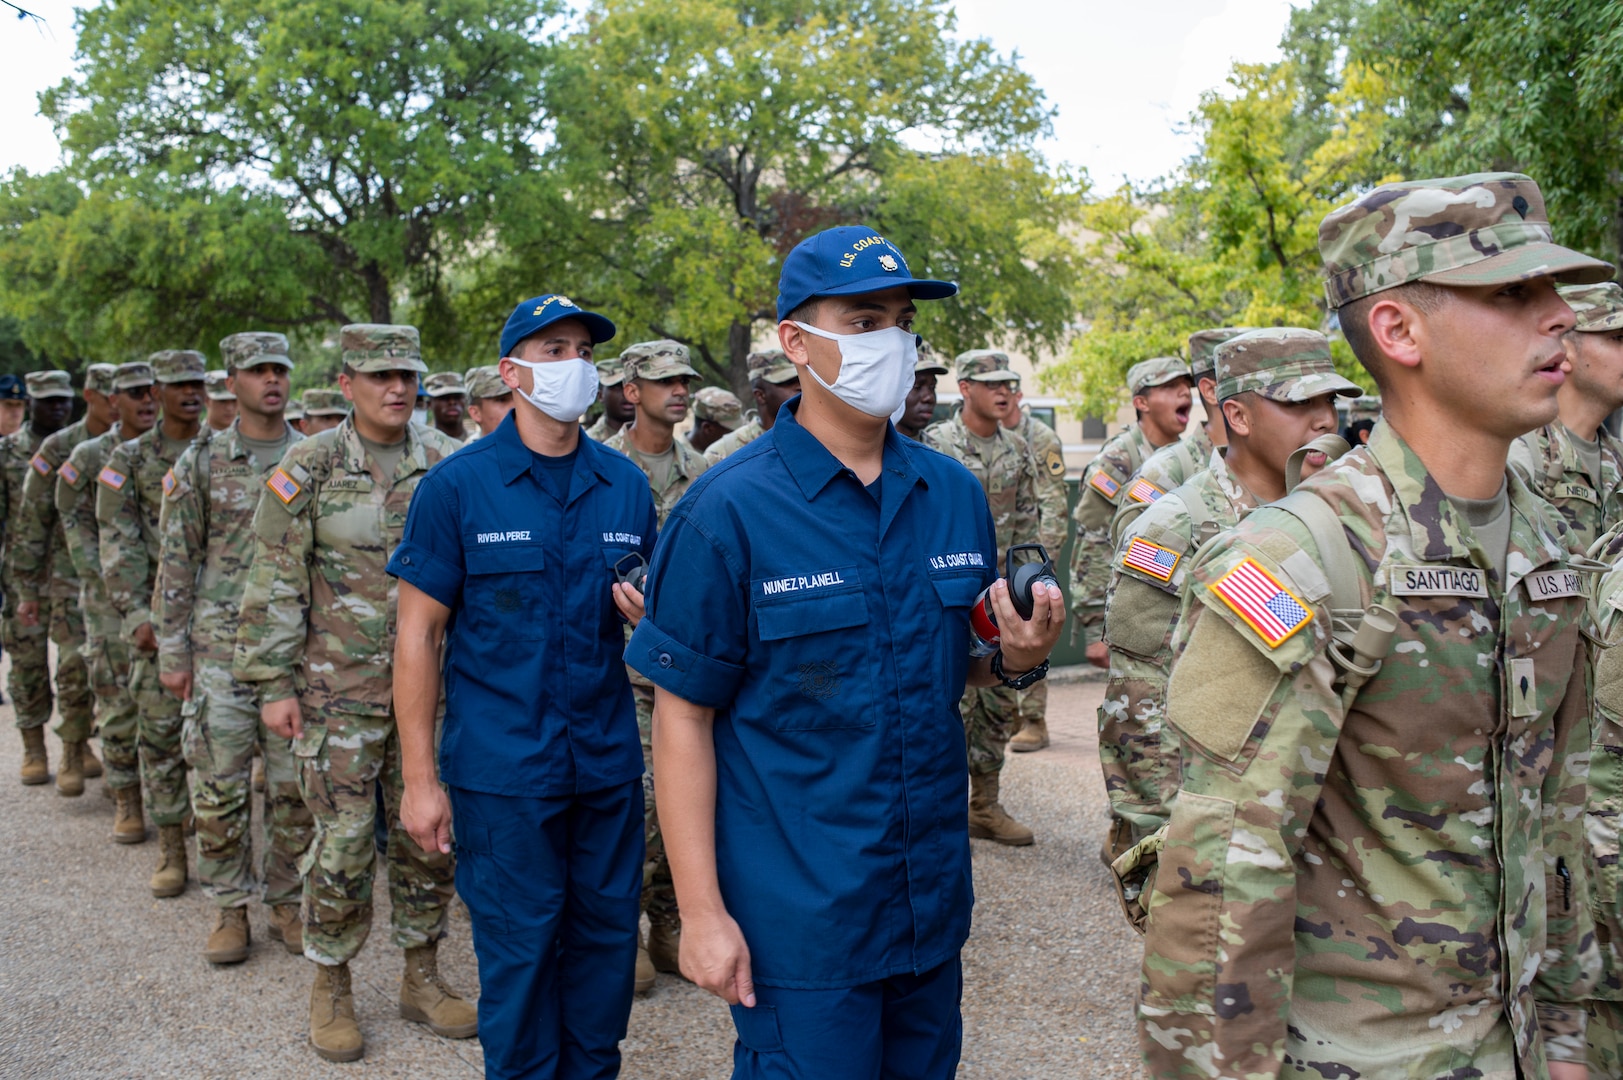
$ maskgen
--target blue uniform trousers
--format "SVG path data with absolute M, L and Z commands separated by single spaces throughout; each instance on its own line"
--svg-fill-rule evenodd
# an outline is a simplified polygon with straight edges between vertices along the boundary
M 598 791 L 557 798 L 510 797 L 450 787 L 457 857 L 456 887 L 470 910 L 480 977 L 479 1035 L 485 1054 L 487 1079 L 534 1078 L 569 1080 L 617 1077 L 621 1061 L 618 1043 L 625 1035 L 632 1002 L 644 854 L 642 781 L 638 780 Z
M 962 1043 L 962 970 L 959 956 L 920 975 L 905 974 L 853 987 L 829 990 L 803 990 L 755 985 L 756 1007 L 730 1006 L 738 1036 L 734 1051 L 734 1080 L 948 1080 L 956 1074 Z

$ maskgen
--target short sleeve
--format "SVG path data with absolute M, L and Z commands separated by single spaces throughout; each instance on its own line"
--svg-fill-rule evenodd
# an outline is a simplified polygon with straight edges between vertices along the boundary
M 410 503 L 402 540 L 385 568 L 387 573 L 411 584 L 447 608 L 454 608 L 459 600 L 465 573 L 462 531 L 454 484 L 447 482 L 443 470 L 435 470 L 421 480 Z
M 742 572 L 704 529 L 682 515 L 673 514 L 655 545 L 645 597 L 646 613 L 626 647 L 625 662 L 658 686 L 694 704 L 719 709 L 730 705 L 742 680 L 749 643 L 747 582 Z

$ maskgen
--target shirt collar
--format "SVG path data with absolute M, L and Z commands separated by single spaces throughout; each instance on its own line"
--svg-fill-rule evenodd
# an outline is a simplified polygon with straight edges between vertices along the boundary
M 348 471 L 362 474 L 370 472 L 366 466 L 366 452 L 352 414 L 345 418 L 337 429 L 336 439 L 342 446 Z M 410 475 L 416 471 L 425 471 L 428 467 L 426 453 L 416 425 L 413 421 L 405 426 L 405 448 L 394 476 L 384 478 L 390 482 Z
M 494 444 L 498 470 L 502 483 L 509 486 L 522 476 L 529 474 L 535 462 L 536 453 L 524 444 L 517 429 L 516 408 L 504 418 L 495 432 L 483 437 L 480 441 L 489 440 Z M 612 483 L 612 477 L 607 458 L 598 444 L 581 428 L 573 473 L 582 482 L 571 485 L 570 500 L 596 479 Z
M 834 477 L 847 470 L 827 448 L 798 423 L 797 414 L 801 399 L 797 397 L 782 405 L 771 432 L 780 458 L 808 502 L 813 501 Z M 899 434 L 892 425 L 887 424 L 883 455 L 881 493 L 885 509 L 884 518 L 887 525 L 901 500 L 916 482 L 924 483 L 914 459 L 915 454 L 929 452 Z

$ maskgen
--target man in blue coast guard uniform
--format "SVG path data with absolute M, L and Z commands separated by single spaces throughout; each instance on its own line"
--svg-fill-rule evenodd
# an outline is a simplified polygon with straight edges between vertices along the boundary
M 666 844 L 684 922 L 680 961 L 683 973 L 733 1006 L 736 1078 L 951 1078 L 961 1052 L 961 950 L 969 931 L 972 895 L 966 810 L 967 760 L 958 701 L 966 684 L 1027 686 L 1041 678 L 1064 617 L 1059 589 L 1038 585 L 1031 619 L 1021 619 L 996 573 L 993 523 L 981 487 L 961 464 L 899 436 L 890 422 L 914 384 L 914 302 L 952 296 L 953 283 L 914 279 L 897 247 L 863 226 L 827 230 L 800 243 L 784 261 L 778 303 L 780 344 L 799 372 L 803 394 L 782 407 L 771 430 L 700 477 L 668 519 L 649 571 L 648 611 L 626 648 L 627 661 L 657 684 L 653 746 Z M 987 586 L 1002 632 L 1002 653 L 971 659 L 969 612 Z
M 395 691 L 404 775 L 402 822 L 423 849 L 449 851 L 454 820 L 458 891 L 469 906 L 480 973 L 479 1028 L 488 1077 L 596 1078 L 617 1076 L 632 998 L 643 859 L 643 761 L 630 688 L 621 659 L 623 617 L 633 622 L 642 616 L 642 595 L 616 580 L 616 563 L 654 549 L 655 511 L 647 480 L 629 459 L 582 436 L 578 420 L 597 395 L 592 348 L 615 335 L 612 322 L 550 294 L 520 303 L 501 333 L 500 377 L 515 393 L 516 407 L 494 432 L 444 460 L 423 479 L 412 500 L 403 538 L 387 569 L 401 581 Z M 445 713 L 437 775 L 433 750 L 443 648 Z

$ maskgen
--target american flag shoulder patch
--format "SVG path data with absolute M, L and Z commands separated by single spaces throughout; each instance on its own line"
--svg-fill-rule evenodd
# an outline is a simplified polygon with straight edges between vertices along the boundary
M 1120 484 L 1101 469 L 1095 470 L 1089 481 L 1090 485 L 1099 491 L 1107 498 L 1113 499 L 1120 490 Z
M 1246 558 L 1207 587 L 1263 639 L 1270 649 L 1276 648 L 1312 619 L 1312 613 L 1306 604 L 1288 590 L 1263 567 L 1251 558 Z
M 78 469 L 71 465 L 71 462 L 64 462 L 60 467 L 58 471 L 60 477 L 67 481 L 71 487 L 77 484 L 81 475 Z
M 272 472 L 266 483 L 267 487 L 286 505 L 290 504 L 298 495 L 302 489 L 289 473 L 280 467 Z
M 162 480 L 162 489 L 165 496 L 172 495 L 177 483 L 172 467 L 165 474 Z
M 1164 491 L 1148 480 L 1141 478 L 1134 482 L 1128 490 L 1127 497 L 1132 500 L 1139 503 L 1153 503 L 1164 495 Z
M 51 466 L 40 454 L 36 453 L 30 460 L 31 467 L 41 476 L 50 476 L 53 470 Z
M 127 481 L 127 476 L 108 466 L 102 468 L 98 476 L 99 482 L 116 491 L 121 490 Z
M 1137 570 L 1164 582 L 1170 580 L 1181 558 L 1181 553 L 1136 536 L 1131 538 L 1120 562 L 1123 568 Z

